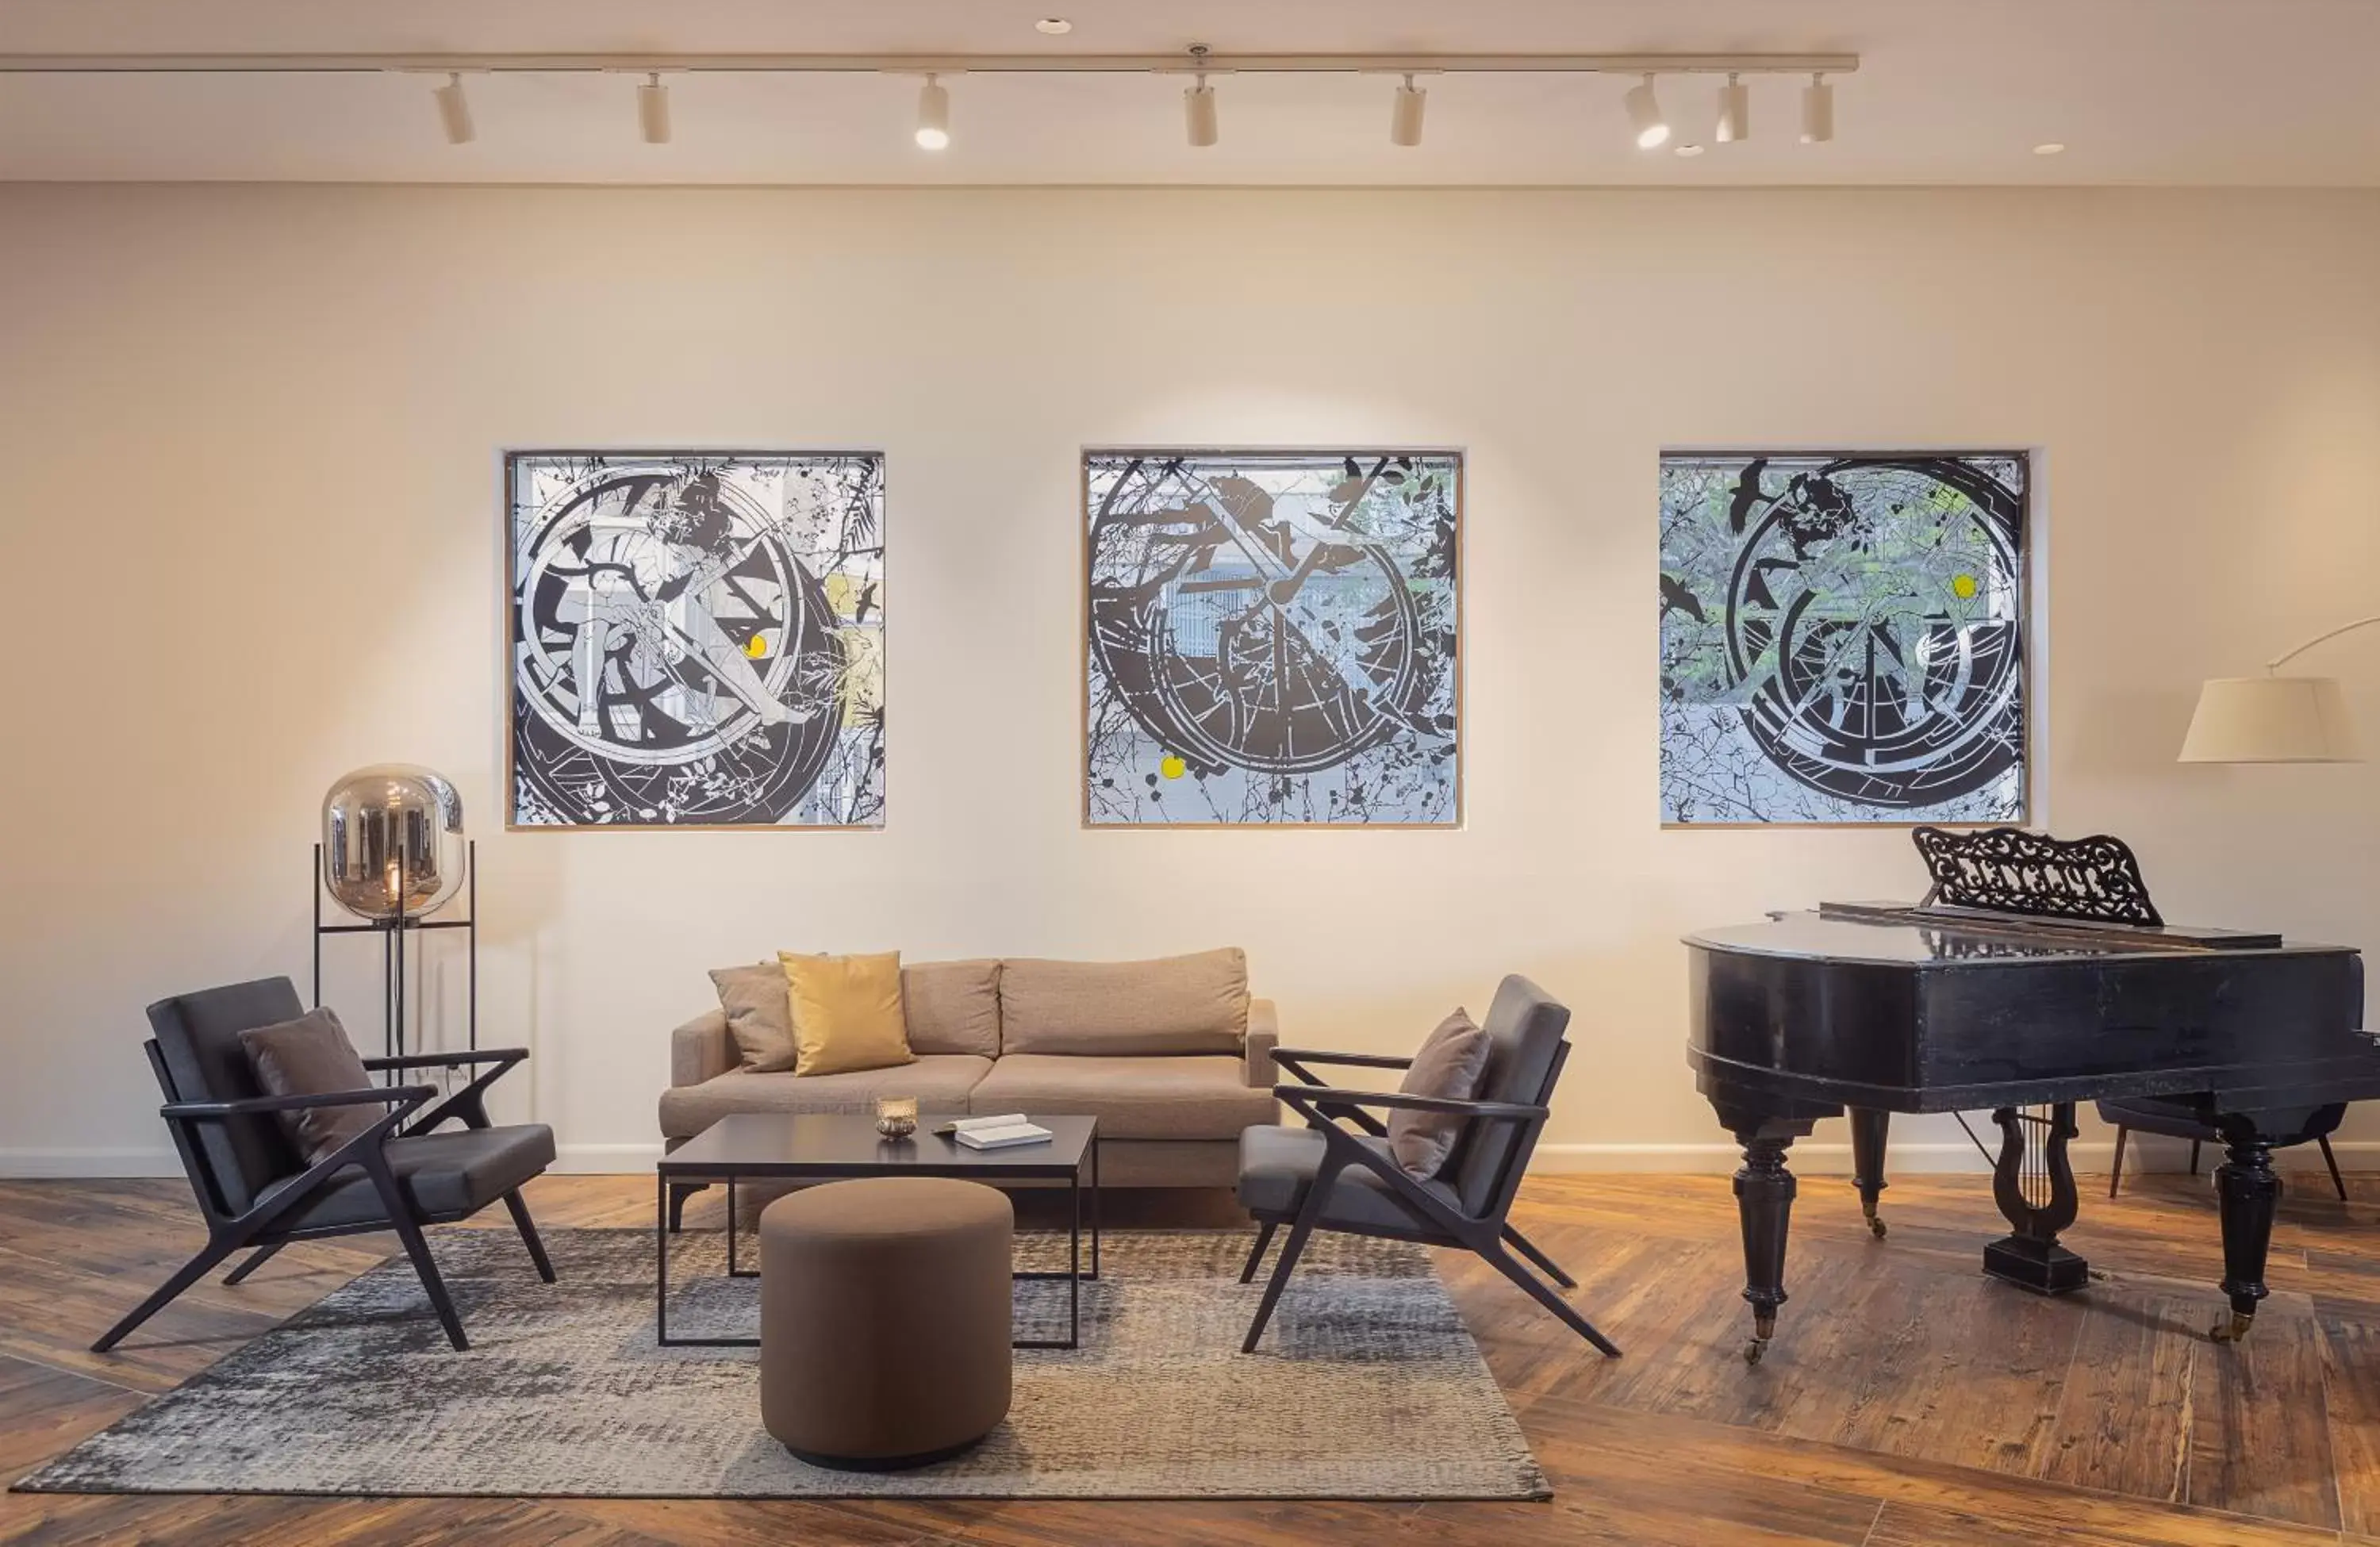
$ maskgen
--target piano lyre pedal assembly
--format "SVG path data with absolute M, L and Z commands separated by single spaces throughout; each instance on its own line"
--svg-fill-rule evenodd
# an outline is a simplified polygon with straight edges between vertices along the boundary
M 2058 1240 L 2080 1204 L 2068 1154 L 2078 1101 L 2155 1096 L 2220 1131 L 2227 1153 L 2216 1175 L 2229 1315 L 2212 1329 L 2218 1341 L 2245 1336 L 2257 1309 L 2280 1186 L 2269 1148 L 2302 1131 L 2315 1107 L 2380 1095 L 2380 1043 L 2363 1032 L 2362 960 L 2355 949 L 2286 940 L 2277 934 L 2168 925 L 2157 913 L 2131 849 L 2104 834 L 2068 842 L 2010 827 L 1960 833 L 1919 826 L 1912 835 L 1934 885 L 1920 904 L 1835 903 L 1687 935 L 1692 1023 L 1688 1055 L 1701 1090 L 1744 1152 L 1735 1181 L 1755 1327 L 1746 1359 L 1760 1361 L 1782 1306 L 1790 1209 L 1797 1188 L 1787 1152 L 1819 1119 L 1849 1114 L 1855 1183 L 1873 1232 L 1886 1234 L 1877 1208 L 1889 1114 L 1990 1111 L 2001 1132 L 1993 1193 L 2011 1229 L 1983 1250 L 1986 1273 L 2036 1293 L 2063 1294 L 2088 1283 L 2087 1264 Z

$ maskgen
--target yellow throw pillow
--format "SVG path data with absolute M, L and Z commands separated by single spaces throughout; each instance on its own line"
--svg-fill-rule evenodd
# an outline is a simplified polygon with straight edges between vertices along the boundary
M 898 952 L 856 956 L 809 956 L 780 951 L 778 956 L 786 982 L 796 1058 L 794 1070 L 796 1077 L 841 1073 L 902 1066 L 912 1062 L 901 996 L 900 957 Z

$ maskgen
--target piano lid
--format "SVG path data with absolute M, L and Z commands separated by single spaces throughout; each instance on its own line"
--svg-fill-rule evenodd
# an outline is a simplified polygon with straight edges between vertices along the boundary
M 1961 834 L 1921 825 L 1911 835 L 1935 883 L 1921 903 L 1823 903 L 1816 913 L 1772 913 L 1768 923 L 1698 932 L 1687 943 L 1721 950 L 1910 963 L 1985 962 L 2119 955 L 2332 948 L 2287 946 L 2277 933 L 2167 924 L 2152 901 L 2135 857 L 2124 842 L 2106 834 L 2070 841 L 2008 826 Z

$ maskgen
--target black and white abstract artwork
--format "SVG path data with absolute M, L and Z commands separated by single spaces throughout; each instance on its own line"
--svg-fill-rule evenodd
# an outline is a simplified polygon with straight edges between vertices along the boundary
M 1660 805 L 1664 823 L 2022 823 L 2027 810 L 2028 459 L 2023 453 L 1937 454 L 1665 454 L 1660 467 Z
M 1460 820 L 1459 555 L 1463 468 L 1459 453 L 1370 449 L 1307 452 L 1095 451 L 1085 455 L 1087 592 L 1086 820 L 1091 825 L 1456 825 Z
M 509 455 L 511 822 L 521 827 L 880 826 L 885 786 L 883 458 L 872 453 L 565 452 Z

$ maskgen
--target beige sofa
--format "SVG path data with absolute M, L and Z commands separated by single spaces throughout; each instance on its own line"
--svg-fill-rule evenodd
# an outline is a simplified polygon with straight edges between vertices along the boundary
M 926 1116 L 1006 1114 L 1094 1115 L 1099 1119 L 1101 1182 L 1108 1187 L 1231 1187 L 1236 1182 L 1239 1133 L 1247 1127 L 1278 1122 L 1272 1056 L 1279 1029 L 1272 1002 L 1248 996 L 1244 953 L 1232 949 L 1147 962 L 1097 963 L 1021 959 L 915 963 L 903 966 L 903 1002 L 914 1063 L 883 1069 L 810 1077 L 744 1069 L 723 1010 L 713 1007 L 682 1025 L 673 1033 L 671 1085 L 659 1101 L 664 1145 L 674 1149 L 730 1113 L 871 1113 L 879 1096 L 916 1096 Z

